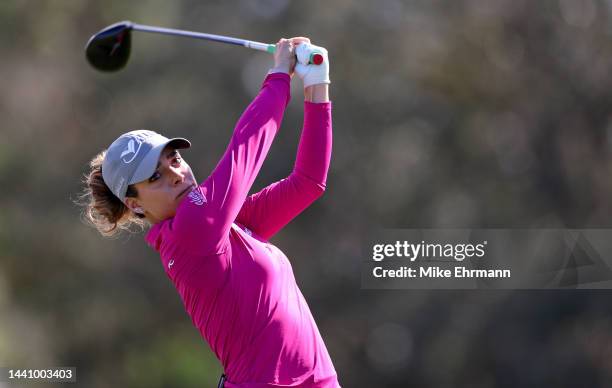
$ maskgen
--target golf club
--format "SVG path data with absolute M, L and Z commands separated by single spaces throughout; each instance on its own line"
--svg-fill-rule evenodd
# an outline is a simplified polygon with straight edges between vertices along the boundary
M 241 46 L 270 53 L 274 53 L 276 48 L 275 44 L 270 44 L 225 36 L 167 28 L 136 24 L 129 21 L 123 21 L 108 26 L 92 36 L 86 44 L 86 57 L 90 64 L 95 68 L 102 71 L 117 71 L 124 67 L 127 63 L 129 58 L 131 47 L 131 30 L 137 31 L 187 37 L 212 41 Z M 318 65 L 322 63 L 324 59 L 322 55 L 316 51 L 311 54 L 309 63 Z

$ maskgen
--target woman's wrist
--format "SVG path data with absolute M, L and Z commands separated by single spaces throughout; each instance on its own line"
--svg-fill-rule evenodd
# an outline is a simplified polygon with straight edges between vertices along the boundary
M 315 84 L 304 88 L 305 101 L 317 103 L 329 102 L 329 84 Z
M 285 73 L 291 75 L 289 66 L 285 66 L 281 65 L 280 66 L 276 66 L 272 68 L 268 71 L 268 74 L 277 73 L 282 72 L 280 73 Z

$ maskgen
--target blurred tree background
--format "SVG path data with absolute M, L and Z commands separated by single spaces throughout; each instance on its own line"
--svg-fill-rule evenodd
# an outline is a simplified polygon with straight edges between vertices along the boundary
M 121 20 L 276 42 L 280 37 L 307 36 L 330 51 L 334 129 L 334 153 L 326 194 L 273 240 L 292 261 L 296 277 L 311 307 L 344 387 L 603 387 L 612 385 L 612 311 L 609 291 L 389 291 L 360 289 L 361 243 L 374 227 L 433 228 L 609 228 L 612 224 L 612 2 L 604 0 L 399 0 L 359 1 L 337 0 L 149 1 L 5 0 L 0 3 L 0 134 L 0 365 L 15 367 L 77 366 L 78 387 L 213 387 L 222 369 L 188 317 L 155 252 L 146 246 L 140 233 L 107 240 L 82 222 L 76 200 L 89 159 L 126 130 L 145 128 L 191 139 L 195 147 L 184 154 L 201 181 L 221 157 L 237 118 L 256 93 L 273 59 L 266 54 L 214 43 L 135 33 L 131 61 L 123 71 L 109 75 L 94 71 L 84 60 L 84 45 L 93 32 Z M 253 190 L 288 175 L 293 164 L 303 112 L 300 80 L 293 80 L 293 97 L 276 141 Z

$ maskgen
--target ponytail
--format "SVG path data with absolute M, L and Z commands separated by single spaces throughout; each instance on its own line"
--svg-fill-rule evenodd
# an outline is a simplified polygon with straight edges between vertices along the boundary
M 106 151 L 102 151 L 90 161 L 90 172 L 84 175 L 84 180 L 85 188 L 83 192 L 80 196 L 80 201 L 76 203 L 83 207 L 83 216 L 86 222 L 97 229 L 102 235 L 108 237 L 115 236 L 123 230 L 130 231 L 133 225 L 137 226 L 141 231 L 147 225 L 143 215 L 137 214 L 132 211 L 116 196 L 112 192 L 103 180 L 102 173 L 102 163 L 105 157 Z M 130 185 L 127 191 L 126 197 L 137 197 L 138 194 L 136 188 Z

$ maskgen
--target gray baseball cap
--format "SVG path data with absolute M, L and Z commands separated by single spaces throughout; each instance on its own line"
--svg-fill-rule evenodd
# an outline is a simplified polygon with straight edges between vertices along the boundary
M 129 185 L 143 181 L 151 177 L 157 168 L 159 158 L 164 148 L 169 145 L 178 149 L 189 148 L 192 144 L 185 138 L 168 138 L 155 132 L 147 130 L 136 130 L 125 133 L 115 140 L 108 148 L 102 166 L 102 174 L 104 182 L 121 201 L 125 202 L 125 196 Z

